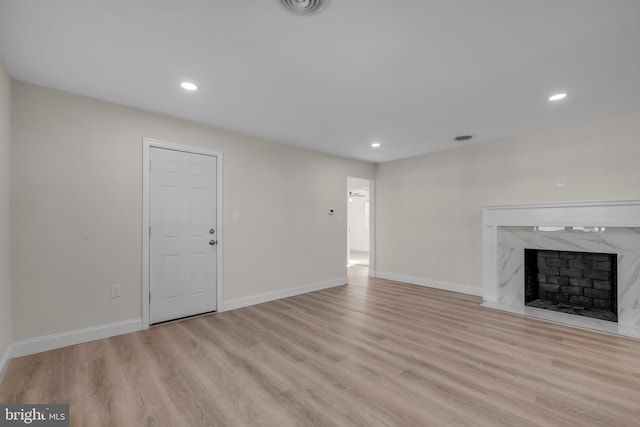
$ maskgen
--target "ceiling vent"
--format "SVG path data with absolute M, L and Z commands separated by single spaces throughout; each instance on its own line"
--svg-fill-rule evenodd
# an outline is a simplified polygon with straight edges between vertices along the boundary
M 289 11 L 298 15 L 309 15 L 314 14 L 320 11 L 326 4 L 328 0 L 280 0 L 281 2 Z
M 462 135 L 454 138 L 454 141 L 461 142 L 467 141 L 473 138 L 472 137 L 471 135 Z

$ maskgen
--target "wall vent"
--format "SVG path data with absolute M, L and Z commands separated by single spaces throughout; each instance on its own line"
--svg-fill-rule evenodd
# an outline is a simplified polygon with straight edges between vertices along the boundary
M 473 138 L 472 137 L 471 135 L 462 135 L 454 138 L 454 141 L 461 142 L 467 141 Z

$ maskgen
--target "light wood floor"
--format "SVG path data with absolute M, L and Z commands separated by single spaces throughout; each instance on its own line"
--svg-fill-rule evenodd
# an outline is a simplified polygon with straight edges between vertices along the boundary
M 158 326 L 143 331 L 12 360 L 0 391 L 0 403 L 70 403 L 72 426 L 531 426 L 640 426 L 640 341 L 577 329 L 479 307 L 480 298 L 382 280 L 367 280 L 365 267 L 351 267 L 349 285 L 233 311 Z

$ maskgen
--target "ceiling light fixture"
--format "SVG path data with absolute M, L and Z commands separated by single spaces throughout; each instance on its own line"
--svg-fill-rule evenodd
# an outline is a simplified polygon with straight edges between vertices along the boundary
M 328 0 L 280 0 L 284 7 L 291 12 L 300 15 L 309 15 L 314 14 L 320 11 L 326 4 Z
M 565 93 L 558 93 L 549 97 L 550 102 L 551 101 L 555 101 L 560 100 L 566 97 L 568 95 Z
M 377 142 L 375 142 L 371 144 L 371 147 L 374 148 L 379 148 L 381 147 L 381 143 Z
M 186 81 L 181 83 L 181 87 L 186 90 L 190 91 L 194 91 L 197 90 L 197 85 L 193 84 L 195 83 L 187 82 Z

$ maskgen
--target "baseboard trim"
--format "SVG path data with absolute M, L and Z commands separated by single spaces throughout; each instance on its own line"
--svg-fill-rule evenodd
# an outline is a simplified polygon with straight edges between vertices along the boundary
M 142 318 L 137 318 L 103 325 L 50 335 L 14 342 L 12 354 L 13 357 L 19 357 L 51 350 L 77 344 L 124 334 L 142 330 Z
M 376 276 L 375 277 L 383 279 L 396 281 L 421 286 L 465 294 L 477 296 L 482 296 L 483 292 L 483 288 L 446 282 L 430 280 L 426 279 L 378 271 L 375 272 Z
M 13 347 L 13 343 L 10 343 L 5 353 L 0 360 L 0 385 L 2 382 L 5 374 L 12 359 Z
M 223 302 L 221 311 L 227 311 L 276 300 L 330 288 L 347 284 L 347 276 L 335 279 L 321 282 L 313 284 L 298 286 L 275 291 L 258 294 L 250 296 L 233 299 Z

